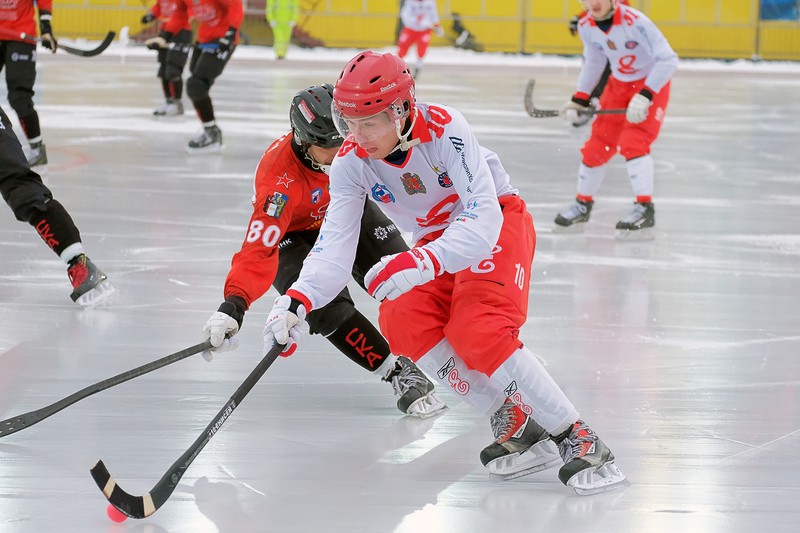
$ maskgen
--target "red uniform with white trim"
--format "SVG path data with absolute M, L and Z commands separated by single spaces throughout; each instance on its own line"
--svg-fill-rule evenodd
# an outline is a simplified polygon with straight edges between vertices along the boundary
M 188 5 L 181 0 L 157 0 L 155 4 L 150 8 L 150 12 L 158 19 L 162 20 L 162 30 L 176 35 L 180 30 L 191 30 L 191 26 L 189 22 Z
M 480 145 L 460 112 L 447 106 L 417 102 L 412 137 L 422 142 L 410 149 L 401 165 L 372 159 L 348 137 L 330 169 L 331 202 L 316 245 L 307 258 L 300 278 L 287 293 L 312 308 L 321 307 L 333 298 L 349 280 L 358 238 L 359 224 L 365 195 L 372 199 L 403 230 L 412 233 L 412 240 L 432 253 L 443 274 L 393 300 L 383 300 L 380 311 L 380 327 L 393 352 L 417 360 L 445 337 L 468 366 L 489 374 L 520 346 L 519 328 L 526 318 L 531 265 L 535 246 L 535 235 L 532 220 L 496 155 Z
M 7 2 L 0 2 L 0 40 L 11 41 L 23 41 L 18 37 L 22 33 L 32 36 L 38 35 L 38 28 L 35 17 L 34 0 L 18 0 Z M 47 11 L 52 13 L 52 0 L 37 0 L 36 4 L 39 10 Z
M 197 42 L 206 43 L 223 37 L 229 27 L 240 28 L 243 18 L 243 9 L 242 0 L 182 0 L 188 8 L 190 18 L 198 22 Z M 238 44 L 238 31 L 236 40 Z
M 406 0 L 401 8 L 400 17 L 404 27 L 398 39 L 398 56 L 402 58 L 406 55 L 411 46 L 416 44 L 418 57 L 423 58 L 426 54 L 431 38 L 431 30 L 440 26 L 440 21 L 435 0 Z

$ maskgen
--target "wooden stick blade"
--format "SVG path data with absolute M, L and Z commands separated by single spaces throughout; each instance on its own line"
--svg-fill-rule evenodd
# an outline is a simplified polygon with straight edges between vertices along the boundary
M 130 518 L 141 519 L 145 518 L 153 514 L 157 509 L 149 493 L 142 496 L 135 496 L 128 493 L 119 486 L 111 476 L 101 459 L 89 470 L 95 482 L 111 505 Z

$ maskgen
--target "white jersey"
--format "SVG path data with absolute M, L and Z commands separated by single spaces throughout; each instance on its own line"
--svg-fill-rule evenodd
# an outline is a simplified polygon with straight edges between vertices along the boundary
M 440 24 L 436 1 L 434 0 L 405 0 L 400 15 L 404 27 L 417 31 L 421 31 L 428 30 Z
M 616 79 L 627 82 L 645 79 L 645 86 L 655 93 L 659 92 L 670 80 L 678 65 L 678 57 L 662 33 L 648 17 L 636 9 L 623 5 L 618 5 L 613 16 L 613 21 L 608 33 L 600 29 L 590 15 L 585 16 L 579 21 L 578 31 L 584 45 L 583 52 L 585 63 L 578 81 L 577 92 L 590 94 L 600 79 L 607 60 Z
M 509 177 L 496 154 L 480 146 L 469 125 L 457 110 L 443 105 L 418 103 L 412 137 L 422 142 L 410 149 L 404 162 L 397 164 L 372 159 L 348 137 L 330 168 L 330 202 L 317 241 L 305 261 L 299 279 L 291 288 L 305 295 L 315 309 L 329 303 L 349 281 L 355 256 L 365 198 L 376 202 L 401 230 L 412 233 L 415 243 L 427 235 L 443 231 L 440 236 L 426 245 L 446 272 L 458 272 L 490 256 L 499 236 L 503 220 L 498 198 L 519 193 L 509 182 Z

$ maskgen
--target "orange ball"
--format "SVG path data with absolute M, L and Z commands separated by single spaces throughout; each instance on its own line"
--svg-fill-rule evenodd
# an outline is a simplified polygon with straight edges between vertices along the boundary
M 111 504 L 109 504 L 107 508 L 107 514 L 110 519 L 115 522 L 120 523 L 126 520 L 129 517 L 123 513 Z

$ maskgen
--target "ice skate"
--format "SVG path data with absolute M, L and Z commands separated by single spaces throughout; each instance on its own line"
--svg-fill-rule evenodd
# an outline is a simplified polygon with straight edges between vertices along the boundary
M 116 291 L 109 283 L 105 274 L 97 268 L 85 254 L 81 254 L 69 262 L 68 275 L 73 287 L 73 291 L 70 296 L 72 300 L 82 307 L 94 307 L 112 297 Z
M 205 127 L 202 133 L 189 142 L 187 149 L 189 153 L 214 153 L 219 152 L 223 149 L 222 134 L 220 129 L 216 125 L 208 127 Z
M 654 238 L 653 229 L 655 221 L 654 215 L 655 211 L 652 202 L 636 202 L 632 211 L 618 222 L 616 226 L 617 233 L 617 237 L 623 239 L 630 239 L 642 240 Z
M 540 471 L 561 463 L 561 459 L 555 446 L 549 438 L 548 432 L 524 413 L 521 408 L 510 399 L 506 399 L 505 403 L 491 416 L 490 421 L 496 440 L 481 451 L 480 460 L 489 470 L 491 478 L 497 480 L 510 480 Z
M 400 396 L 397 402 L 397 407 L 401 412 L 423 418 L 427 418 L 438 414 L 448 407 L 436 395 L 434 391 L 434 385 L 412 361 L 404 357 L 398 357 L 397 361 L 382 380 L 391 383 L 396 395 Z
M 46 151 L 46 147 L 42 141 L 37 141 L 39 142 L 30 143 L 30 154 L 28 158 L 28 165 L 33 168 L 34 167 L 47 165 L 48 161 Z
M 156 108 L 152 114 L 156 117 L 171 117 L 182 116 L 184 113 L 184 108 L 182 103 L 180 100 L 176 100 L 170 99 L 164 104 Z
M 593 200 L 587 201 L 576 199 L 572 204 L 558 214 L 555 219 L 555 223 L 554 232 L 565 233 L 583 231 L 584 227 L 583 224 L 589 220 L 593 204 Z
M 590 495 L 619 488 L 625 484 L 626 478 L 614 463 L 615 458 L 610 450 L 582 420 L 578 420 L 573 425 L 568 434 L 558 445 L 559 451 L 565 464 L 559 469 L 559 479 L 566 485 L 573 488 L 578 495 Z

